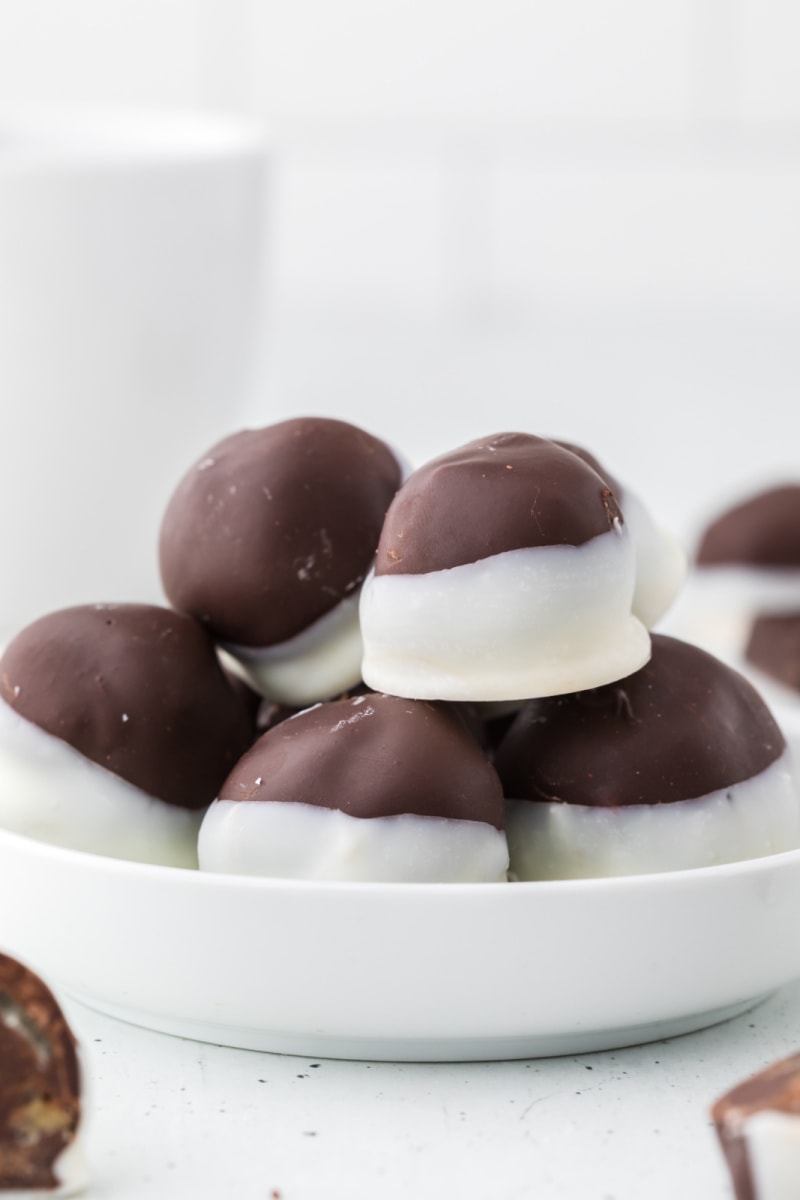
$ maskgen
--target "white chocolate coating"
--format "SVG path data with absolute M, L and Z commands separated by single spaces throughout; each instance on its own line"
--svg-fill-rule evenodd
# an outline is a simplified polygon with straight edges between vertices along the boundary
M 632 540 L 622 525 L 579 546 L 551 546 L 513 550 L 476 562 L 425 574 L 367 576 L 361 595 L 361 622 L 364 644 L 363 679 L 373 690 L 422 699 L 504 701 L 561 694 L 598 686 L 632 674 L 650 659 L 650 641 L 644 626 L 631 612 L 635 573 L 635 556 Z
M 621 501 L 625 520 L 634 543 L 636 554 L 636 579 L 632 607 L 634 613 L 648 629 L 653 628 L 672 605 L 684 581 L 687 571 L 687 553 L 671 534 L 656 525 L 647 509 L 638 496 L 625 489 Z
M 744 1132 L 755 1197 L 759 1200 L 797 1200 L 800 1195 L 800 1115 L 774 1111 L 764 1110 L 747 1118 L 744 1124 Z
M 756 614 L 790 612 L 800 609 L 800 570 L 789 568 L 782 570 L 751 566 L 719 566 L 695 567 L 668 620 L 670 632 L 695 642 L 727 661 L 738 661 L 743 654 L 749 637 L 752 621 Z
M 70 745 L 23 718 L 0 699 L 0 826 L 32 838 L 78 850 L 134 861 L 193 868 L 197 866 L 196 837 L 204 811 L 183 809 L 153 797 L 87 758 Z
M 710 866 L 765 856 L 800 847 L 800 794 L 793 772 L 791 753 L 787 749 L 779 759 L 753 778 L 699 798 L 654 805 L 629 805 L 612 808 L 543 801 L 509 800 L 506 806 L 506 823 L 510 854 L 510 876 L 517 880 L 592 878 L 660 872 Z
M 779 613 L 800 606 L 800 569 L 794 568 L 781 569 L 743 565 L 720 566 L 696 567 L 696 576 L 713 596 L 713 603 L 718 604 L 726 594 L 731 601 L 761 612 Z
M 199 869 L 221 873 L 312 880 L 374 882 L 505 882 L 509 851 L 504 833 L 486 823 L 406 814 L 382 817 L 358 818 L 337 810 L 302 803 L 217 800 L 209 807 L 199 833 Z
M 274 646 L 256 648 L 227 643 L 223 649 L 237 661 L 245 677 L 260 694 L 278 703 L 293 707 L 303 707 L 334 696 L 356 685 L 361 679 L 362 643 L 358 615 L 360 593 L 354 593 L 297 636 Z

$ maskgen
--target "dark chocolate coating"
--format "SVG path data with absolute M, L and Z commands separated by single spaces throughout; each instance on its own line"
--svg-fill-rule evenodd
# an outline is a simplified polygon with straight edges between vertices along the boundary
M 163 521 L 160 538 L 160 564 L 164 589 L 173 606 L 196 617 L 221 641 L 250 647 L 266 647 L 284 642 L 303 631 L 358 589 L 372 564 L 386 510 L 401 481 L 401 468 L 388 446 L 366 432 L 342 421 L 319 418 L 292 419 L 263 429 L 238 432 L 217 444 L 188 472 L 171 498 Z
M 754 619 L 745 652 L 746 659 L 755 667 L 790 688 L 800 692 L 800 612 L 777 614 L 763 614 Z
M 263 734 L 299 713 L 302 709 L 277 703 L 263 697 L 256 713 L 256 729 L 257 735 Z
M 748 1158 L 746 1139 L 746 1122 L 749 1117 L 764 1111 L 772 1111 L 796 1116 L 800 1121 L 800 1053 L 774 1063 L 729 1091 L 714 1104 L 711 1113 L 722 1149 L 728 1164 L 736 1200 L 758 1200 Z
M 652 659 L 636 673 L 620 681 L 580 693 L 527 702 L 497 752 L 495 763 L 508 799 L 544 800 L 603 807 L 665 803 L 697 798 L 751 778 L 770 766 L 785 750 L 784 738 L 761 697 L 746 679 L 709 654 L 692 645 L 661 635 L 652 635 Z
M 254 723 L 243 691 L 232 686 L 222 669 L 209 636 L 195 620 L 158 606 L 101 604 L 70 608 L 49 614 L 26 628 L 11 642 L 0 660 L 0 695 L 17 713 L 151 796 L 185 808 L 201 808 L 210 803 L 230 769 L 254 738 Z
M 223 665 L 223 672 L 230 686 L 240 697 L 248 713 L 253 734 L 252 741 L 258 731 L 258 719 L 263 699 L 260 693 L 256 692 L 242 676 Z
M 53 1189 L 61 1182 L 53 1170 L 60 1154 L 75 1140 L 81 1114 L 80 1092 L 81 1088 L 76 1042 L 52 993 L 34 973 L 10 956 L 0 953 L 0 1190 Z
M 432 701 L 434 705 L 446 711 L 460 722 L 473 739 L 488 753 L 489 749 L 489 740 L 484 722 L 474 704 L 466 702 Z M 256 729 L 259 736 L 305 710 L 300 708 L 281 705 L 264 698 L 258 708 L 256 720 Z M 340 700 L 360 695 L 375 695 L 376 693 L 362 682 L 333 699 Z
M 220 791 L 220 800 L 295 802 L 339 810 L 361 818 L 412 814 L 485 822 L 503 828 L 503 797 L 499 780 L 487 757 L 459 720 L 431 703 L 372 693 L 364 696 L 325 703 L 305 711 L 265 733 L 235 767 Z
M 705 531 L 697 551 L 696 559 L 699 566 L 730 565 L 740 564 L 780 569 L 800 567 L 800 484 L 788 484 L 758 493 L 720 515 Z
M 510 550 L 553 545 L 579 546 L 611 529 L 623 517 L 610 486 L 580 457 L 552 441 L 521 433 L 504 433 L 481 439 L 434 460 L 413 473 L 398 492 L 387 513 L 378 548 L 376 574 L 422 574 L 478 561 Z
M 519 710 L 496 717 L 485 718 L 484 723 L 486 748 L 491 760 L 494 761 L 498 749 L 504 740 L 517 717 Z
M 559 439 L 553 439 L 558 445 L 576 455 L 580 458 L 589 466 L 604 480 L 614 493 L 618 500 L 622 502 L 624 489 L 617 479 L 613 477 L 592 453 L 579 445 Z
M 283 705 L 272 701 L 267 698 L 261 698 L 256 715 L 256 729 L 258 736 L 266 732 L 303 711 L 307 706 L 302 707 Z M 347 699 L 357 695 L 374 694 L 366 685 L 361 682 L 336 696 L 327 698 L 333 700 Z
M 489 757 L 491 744 L 486 722 L 481 713 L 477 704 L 467 701 L 443 701 L 431 701 L 434 705 L 441 708 L 462 724 L 465 730 Z

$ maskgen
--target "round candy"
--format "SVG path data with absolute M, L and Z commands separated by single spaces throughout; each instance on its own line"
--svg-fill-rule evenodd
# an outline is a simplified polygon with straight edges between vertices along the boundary
M 778 613 L 800 608 L 800 484 L 784 484 L 754 493 L 724 511 L 704 529 L 694 557 L 696 568 L 678 611 L 683 622 L 677 627 L 692 639 L 727 657 L 740 657 L 744 652 L 755 613 Z
M 778 570 L 789 569 L 800 570 L 800 484 L 786 484 L 756 493 L 722 513 L 704 531 L 697 552 L 697 564 L 702 567 L 741 565 Z
M 100 604 L 63 609 L 35 621 L 11 642 L 0 660 L 0 826 L 47 841 L 122 858 L 185 866 L 196 866 L 196 837 L 203 809 L 210 803 L 230 769 L 253 739 L 253 716 L 243 692 L 225 676 L 207 632 L 193 619 L 156 606 Z
M 358 621 L 358 598 L 361 585 L 372 563 L 386 509 L 401 481 L 401 467 L 387 445 L 351 424 L 323 418 L 302 418 L 232 435 L 211 448 L 181 481 L 167 508 L 160 535 L 160 562 L 164 590 L 174 607 L 197 618 L 243 666 L 260 693 L 284 705 L 300 706 L 341 693 L 361 677 L 361 642 Z
M 380 694 L 367 694 L 316 706 L 286 720 L 263 735 L 234 768 L 205 817 L 199 835 L 200 869 L 228 873 L 307 879 L 410 882 L 505 881 L 508 850 L 503 827 L 503 797 L 498 777 L 462 721 L 434 705 Z
M 507 799 L 507 823 L 512 875 L 521 880 L 632 874 L 712 865 L 770 854 L 800 846 L 800 803 L 785 739 L 758 693 L 742 676 L 694 645 L 654 634 L 652 659 L 628 679 L 577 694 L 531 702 L 523 709 L 498 750 L 495 761 Z
M 375 568 L 364 586 L 361 605 L 365 682 L 379 690 L 418 698 L 484 701 L 508 701 L 593 686 L 624 676 L 643 664 L 649 656 L 649 635 L 631 610 L 635 579 L 635 551 L 612 489 L 586 462 L 554 442 L 525 434 L 507 433 L 476 441 L 429 463 L 410 476 L 390 505 L 379 542 Z

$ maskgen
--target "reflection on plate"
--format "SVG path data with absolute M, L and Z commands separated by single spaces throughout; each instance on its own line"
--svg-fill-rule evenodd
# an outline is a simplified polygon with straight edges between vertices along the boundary
M 739 1012 L 800 974 L 800 851 L 738 864 L 651 876 L 529 884 L 319 884 L 218 876 L 124 862 L 57 848 L 2 831 L 0 838 L 0 947 L 23 958 L 63 989 L 96 1008 L 153 1029 L 234 1046 L 318 1056 L 404 1060 L 468 1060 L 552 1055 L 615 1047 L 696 1029 Z

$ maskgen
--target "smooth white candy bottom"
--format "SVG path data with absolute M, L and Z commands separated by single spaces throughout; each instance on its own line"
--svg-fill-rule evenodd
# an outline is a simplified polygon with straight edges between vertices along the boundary
M 376 882 L 505 882 L 509 852 L 505 834 L 487 823 L 406 814 L 362 819 L 337 810 L 302 803 L 217 800 L 208 809 L 199 834 L 199 869 L 219 873 L 310 880 Z
M 332 610 L 294 638 L 270 647 L 256 648 L 227 643 L 223 647 L 240 665 L 245 676 L 260 694 L 278 703 L 293 707 L 303 707 L 337 695 L 356 685 L 361 679 L 362 644 L 358 613 L 360 596 L 356 593 L 342 601 Z
M 670 534 L 656 525 L 645 506 L 636 495 L 625 490 L 622 500 L 625 521 L 634 544 L 636 555 L 636 578 L 632 606 L 633 612 L 649 630 L 661 619 L 676 599 L 687 574 L 687 554 L 678 541 Z
M 477 562 L 426 574 L 367 576 L 361 595 L 361 622 L 364 645 L 363 679 L 372 689 L 412 698 L 475 701 L 506 701 L 581 691 L 625 677 L 642 667 L 650 657 L 650 639 L 643 625 L 631 612 L 635 570 L 634 546 L 622 526 L 578 546 L 551 546 L 510 551 Z
M 154 798 L 89 759 L 62 740 L 47 733 L 12 710 L 8 704 L 0 700 L 0 827 L 43 841 L 70 848 L 132 861 L 193 868 L 197 866 L 196 838 L 204 810 L 187 810 Z
M 608 877 L 704 867 L 765 856 L 800 847 L 800 801 L 788 750 L 763 772 L 749 780 L 699 798 L 660 804 L 604 808 L 566 803 L 511 800 L 506 804 L 506 825 L 510 855 L 510 876 L 518 881 Z
M 797 1200 L 800 1195 L 800 1116 L 766 1110 L 746 1118 L 743 1129 L 756 1200 Z

